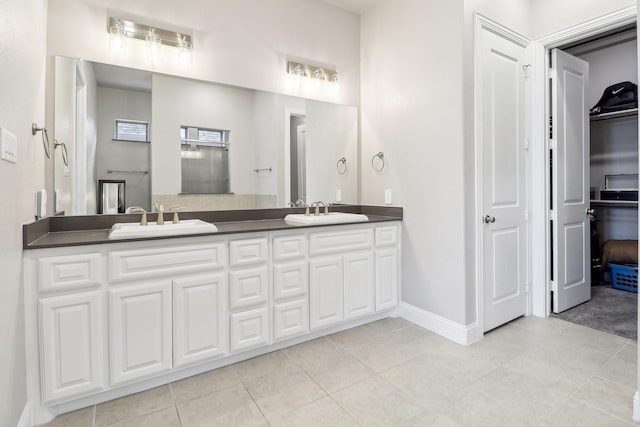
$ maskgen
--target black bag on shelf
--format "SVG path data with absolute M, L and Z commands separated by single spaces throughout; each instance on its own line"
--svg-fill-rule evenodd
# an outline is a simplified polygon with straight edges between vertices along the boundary
M 625 81 L 610 86 L 605 89 L 602 96 L 596 105 L 590 109 L 590 115 L 596 115 L 606 113 L 619 111 L 638 107 L 637 85 L 629 81 Z

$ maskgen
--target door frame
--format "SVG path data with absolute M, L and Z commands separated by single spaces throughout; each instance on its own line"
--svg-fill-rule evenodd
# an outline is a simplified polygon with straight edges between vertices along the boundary
M 531 40 L 491 19 L 476 12 L 474 26 L 474 143 L 476 175 L 474 197 L 474 215 L 476 258 L 475 272 L 476 282 L 476 295 L 477 333 L 469 337 L 468 343 L 476 341 L 484 336 L 484 261 L 483 246 L 485 235 L 485 229 L 482 219 L 484 210 L 482 194 L 483 186 L 483 163 L 481 138 L 482 132 L 482 125 L 480 116 L 482 97 L 482 65 L 480 59 L 480 31 L 486 30 L 494 33 L 525 48 L 527 61 L 530 61 L 530 51 Z M 530 289 L 531 261 L 531 256 L 527 254 L 526 277 L 525 287 Z M 531 227 L 530 222 L 526 226 L 525 249 L 530 255 Z M 531 78 L 528 78 L 525 84 L 525 108 L 527 108 L 530 101 Z M 530 139 L 529 115 L 525 113 L 526 138 Z M 531 293 L 527 292 L 527 302 L 526 315 L 531 315 Z M 527 170 L 531 170 L 531 155 L 527 153 L 525 162 Z M 530 183 L 529 176 L 524 176 L 527 192 L 530 193 Z M 527 209 L 531 209 L 529 193 L 526 198 Z
M 551 254 L 548 250 L 550 243 L 549 200 L 551 184 L 549 173 L 549 146 L 547 137 L 550 93 L 548 84 L 549 72 L 549 50 L 556 47 L 637 22 L 637 6 L 633 5 L 573 26 L 534 40 L 531 44 L 532 54 L 532 67 L 531 128 L 530 173 L 528 179 L 530 183 L 531 229 L 531 295 L 531 314 L 541 317 L 549 317 L 551 310 L 550 287 Z
M 291 117 L 306 117 L 306 109 L 302 108 L 286 108 L 285 111 L 284 138 L 284 162 L 283 169 L 284 173 L 283 180 L 283 187 L 284 191 L 283 198 L 285 208 L 291 202 L 296 202 L 291 200 L 290 194 L 291 190 L 290 174 L 291 174 L 290 154 L 291 140 Z

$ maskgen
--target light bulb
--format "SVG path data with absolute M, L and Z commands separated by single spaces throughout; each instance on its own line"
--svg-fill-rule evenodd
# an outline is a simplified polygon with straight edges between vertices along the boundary
M 147 47 L 147 56 L 149 61 L 154 62 L 158 61 L 160 58 L 161 38 L 155 33 L 155 29 L 151 28 L 148 35 L 145 36 Z

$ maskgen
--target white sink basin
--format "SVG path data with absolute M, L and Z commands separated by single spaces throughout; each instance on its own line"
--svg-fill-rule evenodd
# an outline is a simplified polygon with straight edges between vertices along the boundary
M 218 231 L 216 225 L 200 220 L 196 219 L 194 220 L 183 220 L 176 224 L 169 222 L 159 225 L 154 222 L 149 222 L 148 225 L 143 226 L 138 223 L 117 223 L 112 226 L 109 235 L 109 239 L 125 239 L 140 238 L 162 236 L 173 236 L 194 234 L 211 233 Z
M 346 213 L 338 212 L 331 212 L 327 215 L 319 215 L 317 216 L 312 214 L 308 216 L 301 214 L 287 214 L 284 219 L 287 223 L 293 225 L 315 225 L 332 224 L 347 223 L 364 222 L 368 221 L 368 216 L 361 214 Z

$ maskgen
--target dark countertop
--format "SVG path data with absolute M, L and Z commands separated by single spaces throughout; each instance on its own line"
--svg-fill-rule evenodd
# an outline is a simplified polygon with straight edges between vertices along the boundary
M 180 212 L 180 219 L 199 219 L 215 224 L 218 229 L 217 233 L 194 234 L 175 236 L 161 236 L 146 238 L 108 240 L 109 230 L 115 222 L 138 222 L 140 214 L 134 214 L 50 217 L 23 226 L 23 249 L 35 249 L 124 242 L 182 238 L 209 235 L 216 235 L 310 228 L 334 226 L 339 224 L 304 226 L 290 225 L 282 219 L 289 213 L 304 213 L 304 208 L 286 208 L 284 209 L 266 209 L 221 211 Z M 402 220 L 402 208 L 352 205 L 333 206 L 332 210 L 341 212 L 360 213 L 367 215 L 370 223 Z M 156 214 L 148 213 L 149 222 L 156 220 Z M 171 221 L 170 214 L 165 214 L 165 221 Z

